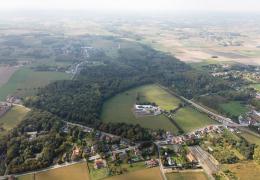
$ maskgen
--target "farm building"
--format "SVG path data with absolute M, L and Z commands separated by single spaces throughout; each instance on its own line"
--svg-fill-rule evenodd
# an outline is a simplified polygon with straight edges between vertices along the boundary
M 161 109 L 159 107 L 151 105 L 139 105 L 135 104 L 134 109 L 135 114 L 140 116 L 151 115 L 160 115 L 161 113 Z
M 190 162 L 197 162 L 197 159 L 193 156 L 194 155 L 189 152 L 186 156 L 187 160 Z
M 7 111 L 11 109 L 12 105 L 10 103 L 0 102 L 0 117 L 4 115 Z
M 154 159 L 152 159 L 148 161 L 145 161 L 145 165 L 150 168 L 158 166 L 159 162 L 158 164 L 158 160 Z
M 106 161 L 102 159 L 96 159 L 94 163 L 94 168 L 97 169 L 105 168 L 106 166 Z

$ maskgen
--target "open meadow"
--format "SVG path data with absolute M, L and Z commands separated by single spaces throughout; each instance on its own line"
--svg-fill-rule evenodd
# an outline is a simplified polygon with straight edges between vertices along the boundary
M 115 176 L 104 179 L 107 180 L 161 180 L 163 179 L 161 175 L 160 169 L 157 166 L 156 168 L 152 168 L 141 170 L 136 171 L 124 174 L 119 176 Z
M 220 104 L 221 109 L 226 113 L 231 115 L 232 116 L 238 116 L 242 115 L 250 110 L 246 107 L 246 106 L 242 104 L 238 101 L 230 101 L 230 102 L 222 104 Z
M 65 167 L 53 169 L 45 171 L 40 172 L 35 174 L 30 174 L 23 176 L 21 176 L 17 179 L 20 180 L 62 180 L 60 179 L 65 180 L 90 180 L 87 164 L 86 162 L 82 162 L 77 164 L 71 165 Z
M 164 129 L 168 131 L 174 132 L 178 132 L 177 128 L 170 122 L 168 118 L 163 115 L 151 116 L 136 117 L 132 111 L 133 107 L 136 102 L 136 97 L 138 93 L 144 95 L 146 100 L 152 101 L 159 105 L 168 109 L 173 109 L 177 106 L 179 101 L 176 100 L 176 97 L 172 96 L 162 89 L 155 85 L 147 85 L 138 87 L 119 94 L 112 98 L 107 101 L 103 106 L 101 117 L 102 121 L 107 122 L 122 122 L 132 124 L 139 124 L 144 127 L 154 129 Z
M 209 118 L 207 115 L 200 112 L 190 107 L 186 107 L 178 110 L 174 117 L 175 120 L 178 124 L 185 132 L 189 132 L 199 128 L 201 128 L 211 124 L 217 124 L 217 122 Z
M 205 173 L 203 172 L 180 172 L 176 173 L 170 173 L 166 174 L 167 179 L 170 180 L 192 180 L 190 179 L 195 180 L 208 180 L 208 179 Z
M 0 87 L 7 82 L 8 82 L 9 79 L 18 68 L 14 67 L 6 66 L 0 66 Z
M 181 100 L 174 96 L 163 90 L 159 86 L 155 85 L 146 85 L 148 86 L 143 86 L 142 90 L 141 90 L 139 95 L 140 97 L 140 101 L 143 102 L 156 102 L 157 105 L 164 110 L 168 110 L 167 111 L 177 108 L 178 106 L 181 102 Z
M 0 136 L 18 125 L 30 110 L 24 106 L 14 105 L 5 115 L 0 118 L 0 128 L 1 126 L 4 130 L 5 131 L 0 132 Z
M 259 179 L 260 165 L 259 165 L 252 161 L 242 161 L 244 162 L 234 164 L 224 165 L 222 167 L 225 171 L 226 169 L 232 172 L 232 174 L 234 174 L 237 179 L 244 180 L 255 180 Z
M 241 136 L 246 139 L 249 143 L 252 143 L 260 146 L 260 137 L 258 137 L 254 135 L 251 133 L 245 132 L 247 131 L 242 131 L 240 135 Z
M 36 92 L 39 87 L 42 87 L 53 81 L 58 80 L 69 79 L 70 75 L 65 73 L 59 72 L 44 72 L 34 71 L 29 68 L 24 67 L 16 71 L 11 77 L 7 83 L 6 83 L 0 87 L 0 100 L 5 100 L 7 96 L 11 94 L 14 95 L 22 96 L 30 95 Z

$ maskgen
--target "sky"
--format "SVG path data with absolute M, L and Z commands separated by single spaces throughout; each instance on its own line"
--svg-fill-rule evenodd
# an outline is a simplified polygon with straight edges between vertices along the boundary
M 19 9 L 53 9 L 72 10 L 78 9 L 105 10 L 110 10 L 114 11 L 116 10 L 141 11 L 225 11 L 232 12 L 230 11 L 260 12 L 260 0 L 0 0 L 0 10 Z

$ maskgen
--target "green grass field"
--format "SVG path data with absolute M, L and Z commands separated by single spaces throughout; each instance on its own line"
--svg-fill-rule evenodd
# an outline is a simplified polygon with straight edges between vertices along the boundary
M 243 133 L 239 134 L 246 139 L 249 143 L 252 143 L 260 146 L 260 138 L 254 135 L 244 131 L 241 132 Z
M 158 104 L 164 107 L 172 109 L 176 106 L 176 97 L 169 94 L 162 89 L 155 85 L 147 85 L 143 86 L 129 90 L 125 92 L 121 93 L 110 99 L 105 103 L 102 110 L 101 119 L 105 122 L 123 122 L 131 124 L 139 124 L 144 127 L 154 129 L 159 129 L 159 128 L 176 133 L 179 131 L 177 129 L 165 116 L 161 115 L 155 116 L 135 117 L 132 111 L 133 106 L 136 102 L 137 92 L 143 95 L 146 94 L 145 98 L 152 100 Z M 157 94 L 157 96 L 153 97 L 154 94 Z M 172 102 L 172 108 L 170 103 Z M 168 103 L 163 102 L 164 100 Z
M 156 104 L 164 110 L 168 110 L 167 111 L 174 109 L 178 107 L 179 103 L 181 103 L 181 100 L 176 97 L 175 97 L 164 90 L 162 90 L 159 86 L 155 85 L 148 85 L 142 87 L 142 90 L 140 90 L 140 101 L 143 102 L 156 102 Z
M 178 110 L 174 117 L 175 120 L 181 127 L 185 132 L 189 132 L 199 128 L 201 128 L 211 124 L 217 124 L 217 122 L 211 119 L 206 115 L 190 107 L 186 107 L 184 108 L 180 108 L 182 109 Z
M 170 173 L 166 174 L 167 179 L 170 180 L 208 180 L 208 179 L 205 173 L 203 172 L 179 172 L 177 173 Z
M 64 167 L 60 168 L 58 168 L 41 172 L 35 174 L 35 179 L 33 174 L 30 174 L 18 177 L 18 180 L 73 180 L 90 180 L 87 164 L 84 162 L 82 163 L 80 163 Z
M 30 95 L 36 92 L 38 87 L 42 87 L 53 81 L 57 80 L 68 79 L 70 78 L 70 75 L 65 73 L 59 72 L 38 72 L 34 71 L 29 68 L 23 67 L 15 72 L 11 77 L 8 82 L 0 87 L 0 100 L 5 100 L 7 95 L 12 94 L 22 96 Z
M 29 109 L 25 107 L 21 106 L 13 106 L 5 115 L 0 118 L 0 126 L 4 128 L 5 131 L 1 132 L 0 131 L 0 135 L 3 134 L 1 135 L 5 134 L 5 133 L 18 125 L 29 111 Z
M 246 106 L 242 104 L 238 101 L 230 101 L 230 102 L 222 104 L 220 104 L 221 109 L 226 113 L 231 115 L 234 116 L 238 116 L 243 114 L 249 111 L 249 110 Z
M 253 84 L 249 86 L 253 88 L 256 89 L 259 93 L 260 91 L 260 84 Z

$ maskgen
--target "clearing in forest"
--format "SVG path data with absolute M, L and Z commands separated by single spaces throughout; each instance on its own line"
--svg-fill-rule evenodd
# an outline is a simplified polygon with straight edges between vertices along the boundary
M 170 94 L 156 85 L 152 84 L 153 85 L 146 85 L 135 88 L 129 90 L 119 94 L 107 100 L 103 106 L 101 117 L 102 121 L 107 122 L 113 122 L 117 123 L 122 122 L 130 124 L 140 124 L 142 127 L 154 129 L 164 129 L 171 132 L 176 133 L 178 132 L 177 128 L 170 122 L 168 118 L 163 115 L 149 116 L 136 117 L 133 112 L 133 108 L 137 100 L 138 95 L 142 101 L 147 101 L 156 103 L 161 109 L 167 109 L 167 110 L 176 108 L 181 101 L 174 96 Z

